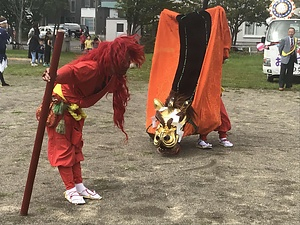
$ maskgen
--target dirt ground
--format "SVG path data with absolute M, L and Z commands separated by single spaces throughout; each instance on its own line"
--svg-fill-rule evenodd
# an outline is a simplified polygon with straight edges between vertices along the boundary
M 30 203 L 28 216 L 19 216 L 37 128 L 35 117 L 35 110 L 43 96 L 45 84 L 39 76 L 19 77 L 4 74 L 11 87 L 0 87 L 0 134 L 1 138 L 0 147 L 1 182 L 0 197 L 0 224 L 6 225 L 13 224 L 47 224 L 124 225 L 129 224 L 144 225 L 239 224 L 273 224 L 283 225 L 300 224 L 299 192 L 300 186 L 299 181 L 300 173 L 299 160 L 300 144 L 299 140 L 300 122 L 300 94 L 292 91 L 229 89 L 224 93 L 223 99 L 232 122 L 232 129 L 229 134 L 229 138 L 234 144 L 234 148 L 228 149 L 218 145 L 216 132 L 211 133 L 208 138 L 213 145 L 213 150 L 200 150 L 195 147 L 197 136 L 190 136 L 183 139 L 181 153 L 174 157 L 163 157 L 156 152 L 145 131 L 145 107 L 147 95 L 147 83 L 130 82 L 131 98 L 126 114 L 126 129 L 129 135 L 129 143 L 124 145 L 124 135 L 113 126 L 111 98 L 103 99 L 93 107 L 86 110 L 88 116 L 84 130 L 85 144 L 84 148 L 85 160 L 82 164 L 85 185 L 100 193 L 104 198 L 100 201 L 87 201 L 86 205 L 76 206 L 66 201 L 63 195 L 64 187 L 56 168 L 52 168 L 47 161 L 46 147 L 47 136 L 45 135 Z

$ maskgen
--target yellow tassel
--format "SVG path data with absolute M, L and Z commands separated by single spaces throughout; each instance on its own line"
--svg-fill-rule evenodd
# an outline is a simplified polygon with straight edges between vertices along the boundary
M 64 119 L 61 119 L 58 124 L 56 128 L 56 132 L 60 134 L 65 134 L 65 123 Z
M 77 121 L 81 120 L 82 118 L 86 118 L 87 116 L 81 108 L 79 108 L 80 107 L 76 104 L 72 104 L 70 105 L 68 110 L 71 116 Z M 77 110 L 78 109 L 79 113 L 78 115 L 76 112 L 73 111 Z

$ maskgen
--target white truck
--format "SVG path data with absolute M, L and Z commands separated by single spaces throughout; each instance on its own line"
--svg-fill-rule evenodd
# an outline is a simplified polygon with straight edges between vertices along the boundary
M 290 27 L 294 27 L 296 32 L 294 36 L 298 38 L 298 45 L 300 44 L 300 19 L 276 19 L 271 21 L 269 25 L 267 30 L 266 35 L 264 42 L 264 52 L 263 67 L 263 71 L 267 76 L 267 80 L 271 82 L 274 78 L 278 78 L 280 73 L 281 58 L 278 49 L 278 45 L 281 39 L 287 36 L 288 28 Z M 298 64 L 294 64 L 294 69 L 293 76 L 300 76 L 300 64 L 299 66 L 300 59 L 300 55 L 299 46 L 298 46 L 297 55 Z

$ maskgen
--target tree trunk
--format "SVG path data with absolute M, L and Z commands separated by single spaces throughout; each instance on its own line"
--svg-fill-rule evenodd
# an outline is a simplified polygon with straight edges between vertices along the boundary
M 128 23 L 127 32 L 128 35 L 131 35 L 132 33 L 132 23 Z
M 21 3 L 22 1 L 21 5 L 20 14 L 18 22 L 18 43 L 21 43 L 22 41 L 22 24 L 23 12 L 24 6 L 23 8 L 24 4 L 24 1 L 22 0 Z
M 16 15 L 17 31 L 17 42 L 20 43 L 22 42 L 22 25 L 24 9 L 24 0 L 21 0 L 20 5 L 20 11 L 16 10 L 15 15 Z M 16 6 L 15 8 L 17 9 L 18 7 Z M 16 2 L 15 4 L 17 4 Z
M 233 46 L 236 45 L 237 40 L 237 36 L 239 32 L 239 27 L 240 26 L 236 25 L 232 28 L 232 44 Z
M 17 42 L 20 43 L 22 42 L 22 21 L 20 21 L 22 20 L 18 21 L 18 27 L 17 30 L 18 28 Z
M 237 40 L 237 36 L 239 31 L 237 31 L 235 35 L 234 45 L 236 45 Z

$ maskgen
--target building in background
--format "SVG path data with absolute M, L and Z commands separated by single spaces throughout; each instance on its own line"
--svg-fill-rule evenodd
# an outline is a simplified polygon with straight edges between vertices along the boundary
M 106 40 L 112 40 L 118 36 L 127 32 L 127 21 L 123 18 L 119 18 L 119 15 L 117 7 L 117 0 L 69 0 L 69 4 L 70 8 L 64 11 L 60 19 L 60 23 L 76 23 L 87 26 L 90 34 L 100 35 L 101 39 Z M 57 18 L 47 18 L 48 24 L 55 24 Z
M 117 18 L 107 18 L 106 21 L 106 40 L 110 41 L 115 39 L 117 37 L 123 34 L 126 34 L 127 28 L 127 22 L 125 19 Z
M 256 24 L 246 25 L 245 21 L 240 27 L 240 31 L 237 36 L 237 40 L 236 45 L 251 46 L 256 46 L 260 41 L 261 43 L 261 38 L 265 36 L 266 28 L 267 28 L 266 25 L 262 24 L 263 25 L 259 26 Z
M 126 19 L 119 17 L 117 6 L 117 0 L 69 0 L 69 4 L 70 8 L 67 10 L 65 10 L 60 19 L 60 23 L 77 23 L 81 25 L 86 25 L 89 29 L 90 34 L 100 35 L 101 39 L 106 40 L 112 40 L 116 37 L 127 32 L 127 23 Z M 240 32 L 238 33 L 236 45 L 253 46 L 260 42 L 262 37 L 265 36 L 266 27 L 265 25 L 259 26 L 252 24 L 249 26 L 244 23 L 240 27 Z M 55 16 L 54 18 L 47 18 L 47 23 L 43 24 L 56 24 L 56 20 Z

